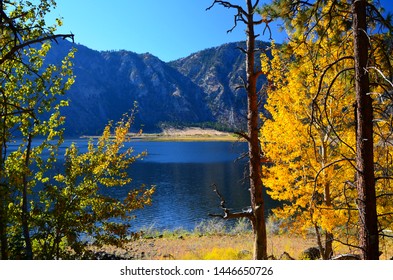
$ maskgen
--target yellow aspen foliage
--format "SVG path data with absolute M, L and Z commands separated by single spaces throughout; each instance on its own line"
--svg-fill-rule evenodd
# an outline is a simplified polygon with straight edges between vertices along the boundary
M 275 217 L 286 221 L 281 224 L 293 232 L 307 234 L 311 230 L 317 229 L 317 234 L 323 232 L 331 239 L 355 245 L 358 225 L 355 158 L 356 152 L 355 94 L 353 86 L 353 44 L 344 23 L 348 18 L 322 18 L 313 32 L 305 39 L 304 32 L 298 29 L 288 31 L 291 39 L 287 44 L 279 48 L 273 43 L 271 49 L 271 58 L 265 55 L 261 56 L 262 66 L 268 81 L 266 115 L 261 117 L 263 121 L 260 139 L 262 148 L 269 163 L 263 168 L 264 183 L 270 196 L 276 200 L 282 201 L 282 206 L 273 210 Z M 378 73 L 374 73 L 374 81 L 384 82 L 385 87 L 374 86 L 372 94 L 375 102 L 375 157 L 379 221 L 382 229 L 392 229 L 392 200 L 393 186 L 391 181 L 393 168 L 392 147 L 392 102 L 386 94 L 386 89 L 390 84 Z M 390 63 L 386 62 L 383 50 L 379 47 L 373 57 L 375 63 L 385 70 Z M 326 1 L 321 10 L 330 11 L 337 1 Z M 298 18 L 294 18 L 293 26 L 299 26 Z M 318 36 L 323 31 L 325 36 Z

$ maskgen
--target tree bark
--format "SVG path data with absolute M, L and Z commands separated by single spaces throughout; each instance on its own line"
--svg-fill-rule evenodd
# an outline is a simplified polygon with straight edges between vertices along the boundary
M 323 249 L 322 247 L 321 254 L 322 258 L 325 260 L 330 259 L 330 258 L 333 254 L 333 233 L 328 231 L 325 231 L 325 245 Z M 331 187 L 330 182 L 326 175 L 326 174 L 325 170 L 323 172 L 324 192 L 324 202 L 327 208 L 332 208 Z M 328 159 L 327 151 L 328 147 L 328 143 L 324 140 L 323 139 L 322 152 L 322 168 L 325 169 Z M 329 138 L 329 134 L 324 135 L 324 139 L 328 139 Z
M 359 245 L 362 249 L 361 255 L 363 259 L 379 259 L 379 248 L 375 185 L 373 145 L 373 114 L 372 99 L 369 94 L 370 90 L 370 84 L 367 70 L 369 42 L 367 34 L 367 21 L 366 14 L 367 0 L 353 0 L 352 4 L 353 22 L 354 51 L 355 69 L 355 83 L 357 110 L 356 153 L 357 179 L 357 187 L 358 197 L 357 201 L 359 212 Z
M 23 173 L 23 181 L 22 204 L 22 225 L 23 233 L 25 241 L 25 247 L 26 259 L 32 260 L 33 258 L 32 245 L 30 236 L 29 223 L 29 219 L 28 196 L 28 175 L 26 170 Z M 31 135 L 29 133 L 26 152 L 25 167 L 27 171 L 30 164 L 30 159 L 32 139 Z
M 7 224 L 6 221 L 5 206 L 3 203 L 3 201 L 1 201 L 0 210 L 0 241 L 1 251 L 1 255 L 0 259 L 4 260 L 8 259 L 8 242 L 6 228 Z
M 242 50 L 246 53 L 246 73 L 247 77 L 245 86 L 247 94 L 248 105 L 247 134 L 243 136 L 248 142 L 249 167 L 250 193 L 252 213 L 247 216 L 251 221 L 254 234 L 254 250 L 253 257 L 257 260 L 267 259 L 267 240 L 264 205 L 262 177 L 262 167 L 261 150 L 259 138 L 259 105 L 257 85 L 257 81 L 262 72 L 257 70 L 255 66 L 255 56 L 256 52 L 255 43 L 256 37 L 254 27 L 257 25 L 269 22 L 264 20 L 254 21 L 254 14 L 259 1 L 246 0 L 247 9 L 246 10 L 239 6 L 226 1 L 215 0 L 208 9 L 212 8 L 215 4 L 219 4 L 225 7 L 236 9 L 238 13 L 235 16 L 235 26 L 230 31 L 236 27 L 238 20 L 246 24 L 247 45 L 246 50 Z M 226 217 L 233 216 L 226 213 Z
M 259 115 L 257 81 L 259 74 L 255 68 L 255 38 L 253 12 L 251 4 L 251 0 L 247 0 L 248 7 L 247 36 L 247 58 L 246 62 L 247 84 L 248 106 L 248 133 L 249 143 L 248 141 L 249 159 L 250 187 L 251 197 L 251 204 L 254 216 L 253 223 L 253 227 L 255 236 L 254 249 L 254 259 L 267 259 L 267 241 L 264 208 L 262 176 L 261 172 L 262 168 L 261 155 L 261 151 L 259 139 Z
M 0 188 L 0 240 L 1 254 L 0 259 L 4 260 L 8 260 L 8 249 L 7 228 L 7 210 L 8 206 L 7 203 L 8 197 L 8 193 L 7 189 L 8 187 L 3 177 L 5 159 L 4 156 L 6 148 L 5 144 L 4 132 L 3 132 L 3 137 L 0 141 L 1 142 L 0 151 L 0 171 L 1 175 Z M 5 122 L 4 120 L 2 125 L 3 127 Z

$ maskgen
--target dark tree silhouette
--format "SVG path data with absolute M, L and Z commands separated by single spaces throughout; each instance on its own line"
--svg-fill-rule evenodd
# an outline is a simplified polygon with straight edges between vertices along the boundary
M 374 168 L 373 119 L 373 108 L 372 99 L 370 95 L 370 84 L 369 75 L 367 70 L 368 64 L 368 60 L 369 42 L 367 32 L 367 16 L 366 9 L 368 4 L 366 0 L 354 0 L 352 1 L 354 52 L 355 73 L 356 111 L 356 156 L 358 204 L 360 221 L 359 245 L 362 249 L 362 259 L 379 259 L 379 247 L 378 224 Z

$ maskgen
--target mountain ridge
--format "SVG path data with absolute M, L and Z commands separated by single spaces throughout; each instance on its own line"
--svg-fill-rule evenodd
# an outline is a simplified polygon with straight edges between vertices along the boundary
M 209 48 L 180 59 L 169 62 L 163 62 L 157 57 L 149 53 L 138 54 L 130 51 L 96 51 L 82 45 L 77 45 L 67 41 L 54 44 L 47 58 L 47 63 L 57 64 L 73 46 L 77 49 L 74 60 L 74 73 L 76 77 L 75 83 L 66 95 L 70 102 L 70 106 L 63 109 L 62 113 L 66 118 L 66 133 L 75 136 L 101 134 L 103 128 L 111 120 L 118 121 L 124 113 L 130 112 L 135 101 L 138 105 L 138 111 L 135 117 L 134 129 L 142 128 L 146 132 L 159 132 L 165 124 L 181 125 L 186 124 L 190 125 L 207 124 L 211 126 L 225 128 L 229 130 L 240 130 L 244 128 L 246 123 L 246 104 L 247 100 L 244 89 L 237 90 L 240 80 L 239 76 L 245 76 L 244 53 L 237 49 L 239 45 L 244 47 L 244 42 L 229 43 L 216 47 Z M 261 46 L 267 43 L 260 42 Z M 260 84 L 264 84 L 262 78 Z

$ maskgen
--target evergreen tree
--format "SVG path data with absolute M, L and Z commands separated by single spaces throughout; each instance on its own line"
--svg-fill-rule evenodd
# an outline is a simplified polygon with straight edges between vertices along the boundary
M 333 206 L 331 213 L 336 213 L 340 209 L 345 210 L 347 219 L 346 226 L 349 233 L 348 225 L 352 224 L 354 210 L 358 211 L 359 245 L 363 259 L 375 259 L 379 258 L 378 241 L 378 215 L 391 223 L 389 212 L 377 212 L 377 196 L 381 201 L 386 199 L 390 175 L 378 177 L 380 173 L 391 169 L 391 162 L 385 159 L 381 165 L 375 160 L 383 155 L 390 157 L 392 147 L 386 141 L 391 130 L 391 117 L 386 114 L 391 102 L 390 87 L 392 82 L 382 73 L 391 73 L 391 59 L 388 54 L 391 50 L 391 38 L 387 30 L 391 28 L 389 20 L 382 17 L 380 12 L 373 3 L 365 1 L 295 1 L 279 0 L 264 8 L 264 13 L 283 19 L 289 32 L 290 42 L 287 47 L 292 56 L 287 62 L 286 75 L 296 80 L 286 80 L 276 88 L 277 74 L 272 74 L 272 85 L 268 103 L 274 119 L 266 122 L 276 122 L 275 114 L 286 114 L 282 111 L 295 110 L 298 103 L 305 107 L 299 122 L 310 126 L 299 149 L 307 150 L 307 139 L 314 145 L 316 162 L 305 164 L 306 156 L 302 154 L 283 161 L 294 163 L 303 162 L 302 167 L 315 168 L 314 173 L 303 182 L 314 181 L 314 190 L 303 196 L 293 196 L 293 200 L 309 199 L 311 204 L 302 204 L 313 214 L 317 213 L 311 207 L 316 198 L 315 192 L 320 184 L 324 185 L 323 202 L 325 206 L 318 214 Z M 293 93 L 293 89 L 301 95 L 294 99 L 295 103 L 282 106 L 276 104 L 282 95 L 278 92 L 284 90 Z M 265 127 L 263 141 L 272 145 L 274 139 L 269 139 Z M 331 223 L 341 224 L 328 215 L 324 214 Z M 347 207 L 331 204 L 333 198 L 342 205 L 346 203 Z M 328 230 L 321 222 L 317 225 Z M 352 196 L 356 185 L 356 197 Z M 297 165 L 296 172 L 302 172 Z M 349 175 L 342 176 L 344 170 Z M 291 209 L 293 215 L 297 209 Z M 274 153 L 270 155 L 277 160 Z M 327 178 L 329 172 L 332 179 Z M 276 177 L 277 181 L 284 180 Z

